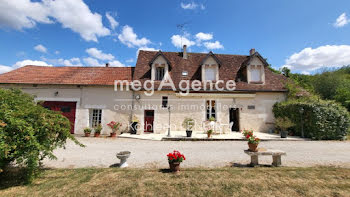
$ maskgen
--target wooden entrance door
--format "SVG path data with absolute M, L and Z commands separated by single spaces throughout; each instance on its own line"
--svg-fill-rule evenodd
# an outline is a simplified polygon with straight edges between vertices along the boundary
M 153 132 L 153 128 L 154 116 L 154 110 L 145 110 L 144 115 L 144 124 L 145 122 L 144 128 L 144 132 Z
M 54 111 L 58 111 L 62 112 L 62 115 L 68 118 L 71 124 L 71 129 L 70 131 L 73 135 L 74 133 L 75 118 L 76 110 L 76 102 L 70 102 L 52 101 L 46 101 L 43 103 L 43 107 Z
M 232 123 L 231 131 L 239 131 L 239 108 L 230 108 L 229 111 L 229 119 L 231 125 Z

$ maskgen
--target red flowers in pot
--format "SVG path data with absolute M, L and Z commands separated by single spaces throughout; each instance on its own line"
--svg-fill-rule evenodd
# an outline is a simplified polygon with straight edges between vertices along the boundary
M 185 160 L 186 160 L 185 156 L 178 151 L 175 150 L 171 153 L 167 154 L 169 165 L 171 171 L 176 173 L 180 171 L 180 163 Z
M 112 121 L 106 125 L 109 126 L 111 128 L 112 132 L 110 134 L 111 137 L 116 137 L 117 132 L 120 128 L 122 125 L 121 123 L 113 121 Z
M 249 150 L 255 152 L 257 151 L 258 144 L 260 143 L 260 139 L 258 138 L 254 135 L 253 136 L 253 131 L 251 130 L 245 130 L 244 129 L 243 134 L 247 140 L 248 142 Z

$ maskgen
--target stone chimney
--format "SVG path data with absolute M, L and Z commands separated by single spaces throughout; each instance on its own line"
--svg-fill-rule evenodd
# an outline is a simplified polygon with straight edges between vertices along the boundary
M 188 55 L 187 52 L 187 45 L 183 45 L 183 59 L 187 59 Z
M 250 55 L 252 55 L 256 52 L 255 49 L 256 48 L 252 48 L 250 51 Z
M 109 67 L 110 66 L 108 62 L 107 64 L 106 62 L 105 67 Z

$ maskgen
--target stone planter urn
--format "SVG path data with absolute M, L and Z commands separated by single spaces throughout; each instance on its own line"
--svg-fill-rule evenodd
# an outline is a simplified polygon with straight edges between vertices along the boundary
M 119 160 L 120 158 L 120 163 L 119 167 L 122 168 L 128 167 L 127 160 L 130 156 L 131 152 L 129 151 L 123 151 L 118 153 L 117 154 L 116 156 Z

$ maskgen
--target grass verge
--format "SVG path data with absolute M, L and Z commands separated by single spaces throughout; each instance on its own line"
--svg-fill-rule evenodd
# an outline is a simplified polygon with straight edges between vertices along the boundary
M 30 185 L 23 185 L 20 173 L 5 173 L 0 176 L 0 196 L 347 196 L 350 192 L 350 169 L 327 167 L 301 168 L 292 168 L 288 167 L 274 168 L 259 167 L 257 168 L 229 168 L 207 169 L 203 168 L 189 169 L 184 169 L 178 174 L 174 174 L 170 173 L 166 170 L 138 169 L 118 169 L 114 168 L 104 169 L 95 168 L 81 169 L 64 169 L 46 170 Z

